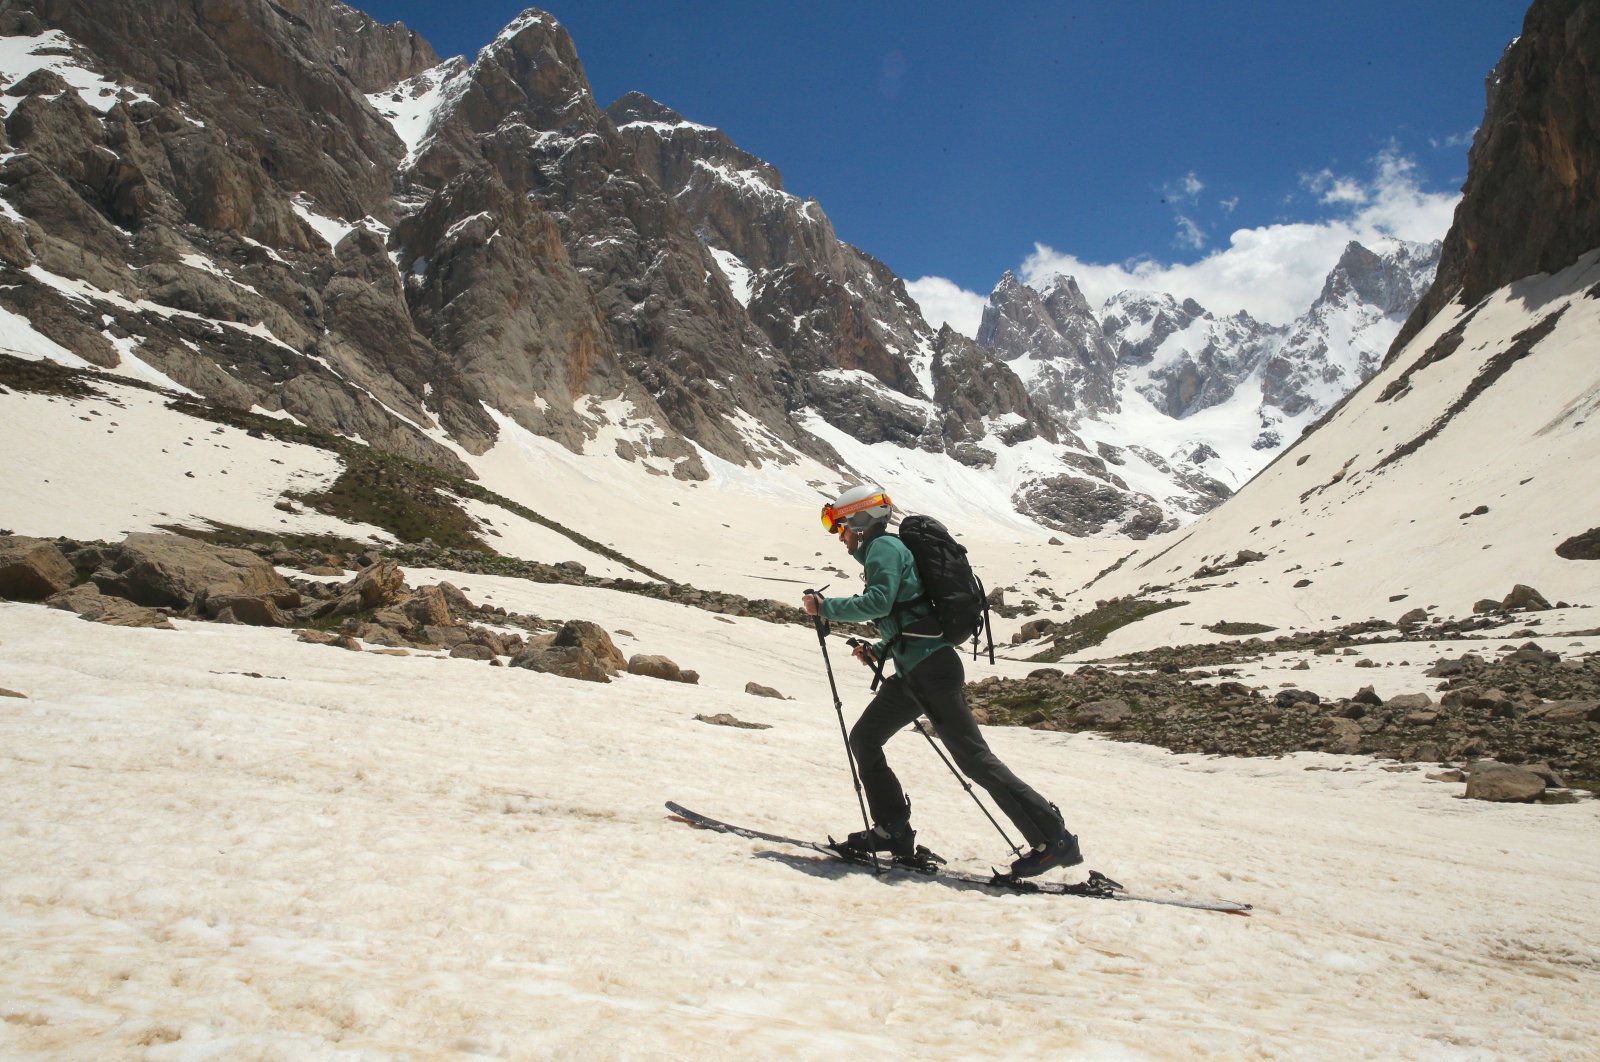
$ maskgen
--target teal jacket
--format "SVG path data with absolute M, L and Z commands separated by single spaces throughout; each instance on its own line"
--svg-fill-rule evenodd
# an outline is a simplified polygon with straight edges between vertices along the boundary
M 825 620 L 844 622 L 876 622 L 880 637 L 873 647 L 880 660 L 887 645 L 898 674 L 906 674 L 935 652 L 953 644 L 943 638 L 910 635 L 897 639 L 907 625 L 917 625 L 917 621 L 932 616 L 932 606 L 925 601 L 891 616 L 895 603 L 913 602 L 923 598 L 925 590 L 910 550 L 895 535 L 882 533 L 870 539 L 852 555 L 865 568 L 863 592 L 856 596 L 822 599 L 819 610 Z

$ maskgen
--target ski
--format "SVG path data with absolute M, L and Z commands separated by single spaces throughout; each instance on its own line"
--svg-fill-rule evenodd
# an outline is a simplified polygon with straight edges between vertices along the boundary
M 1248 915 L 1253 905 L 1231 901 L 1129 894 L 1121 884 L 1096 871 L 1090 871 L 1086 882 L 1070 883 L 1017 878 L 996 871 L 989 877 L 946 868 L 940 858 L 919 847 L 918 857 L 906 860 L 879 859 L 877 869 L 882 873 L 907 875 L 953 884 L 1021 894 L 1064 895 L 1129 902 L 1142 902 L 1243 915 Z M 665 806 L 674 818 L 697 827 L 774 844 L 809 850 L 852 868 L 874 870 L 874 864 L 870 857 L 838 848 L 836 844 L 801 839 L 730 824 L 690 810 L 669 800 Z

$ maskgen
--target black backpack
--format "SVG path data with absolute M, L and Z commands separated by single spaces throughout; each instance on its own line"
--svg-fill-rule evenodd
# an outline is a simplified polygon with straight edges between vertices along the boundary
M 956 644 L 971 640 L 976 658 L 980 634 L 988 633 L 988 659 L 994 664 L 994 647 L 987 601 L 983 585 L 968 561 L 966 548 L 958 543 L 940 522 L 926 515 L 909 515 L 902 520 L 897 535 L 911 552 L 924 587 L 926 601 L 931 604 L 941 638 Z

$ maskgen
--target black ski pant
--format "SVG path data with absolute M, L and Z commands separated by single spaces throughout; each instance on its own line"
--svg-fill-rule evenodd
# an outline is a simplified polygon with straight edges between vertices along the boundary
M 949 646 L 934 653 L 909 672 L 886 680 L 850 732 L 849 740 L 874 823 L 890 826 L 905 821 L 908 811 L 903 789 L 883 754 L 886 741 L 926 713 L 957 767 L 972 781 L 987 791 L 1002 813 L 1016 826 L 1030 846 L 1045 843 L 1064 828 L 1051 805 L 1000 761 L 987 744 L 964 698 L 964 668 L 958 652 Z

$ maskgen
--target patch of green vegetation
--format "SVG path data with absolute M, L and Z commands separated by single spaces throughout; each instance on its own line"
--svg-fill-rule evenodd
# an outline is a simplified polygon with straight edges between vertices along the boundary
M 205 528 L 195 528 L 180 524 L 157 525 L 157 529 L 222 546 L 247 549 L 280 545 L 287 550 L 300 553 L 355 554 L 382 550 L 380 546 L 334 535 L 297 534 L 266 529 L 246 528 L 223 523 L 209 522 Z
M 1590 793 L 1600 794 L 1600 776 L 1590 776 L 1583 774 L 1567 773 L 1563 779 L 1567 784 L 1567 788 L 1586 791 Z
M 326 490 L 313 494 L 291 493 L 287 496 L 309 507 L 347 521 L 365 523 L 383 528 L 402 542 L 417 543 L 429 538 L 440 546 L 494 552 L 475 534 L 476 526 L 469 515 L 438 491 L 440 472 L 415 462 L 408 462 L 383 451 L 360 447 L 345 453 L 346 468 Z
M 1143 601 L 1132 598 L 1117 598 L 1106 602 L 1060 626 L 1051 647 L 1029 658 L 1030 662 L 1055 662 L 1065 657 L 1099 645 L 1114 631 L 1160 612 L 1185 605 L 1187 601 Z
M 1256 623 L 1246 622 L 1220 621 L 1215 624 L 1204 626 L 1204 630 L 1223 635 L 1256 635 L 1276 631 L 1275 627 Z
M 53 395 L 75 399 L 102 398 L 107 397 L 88 382 L 92 377 L 84 371 L 71 369 L 49 361 L 35 361 L 0 352 L 0 387 L 27 393 Z

